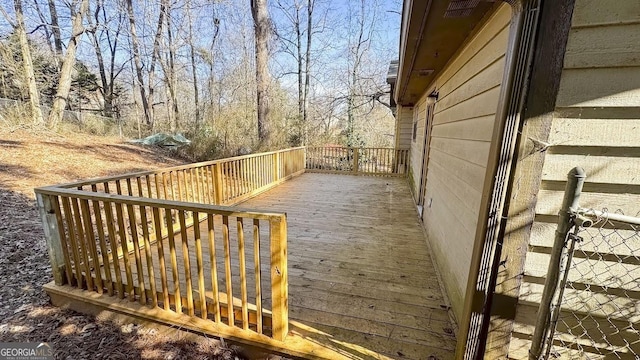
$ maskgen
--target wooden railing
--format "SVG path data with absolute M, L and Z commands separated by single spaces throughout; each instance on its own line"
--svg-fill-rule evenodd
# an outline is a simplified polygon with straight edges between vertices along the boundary
M 304 172 L 305 154 L 304 147 L 240 156 L 161 169 L 100 178 L 58 185 L 56 187 L 82 190 L 168 200 L 195 202 L 203 204 L 234 205 L 291 178 Z
M 43 224 L 56 285 L 66 284 L 101 295 L 137 302 L 151 308 L 193 318 L 201 318 L 221 327 L 220 333 L 239 337 L 266 336 L 283 341 L 288 331 L 287 226 L 285 214 L 251 210 L 242 210 L 231 207 L 306 171 L 310 171 L 391 176 L 402 176 L 407 172 L 408 150 L 368 148 L 300 148 L 295 148 L 77 182 L 35 189 Z
M 408 149 L 381 148 L 324 147 L 306 147 L 306 171 L 311 172 L 340 173 L 347 173 L 359 175 L 390 176 L 406 176 L 408 169 Z
M 304 147 L 238 157 L 159 170 L 98 179 L 36 189 L 37 199 L 43 221 L 55 282 L 59 285 L 67 284 L 83 289 L 182 314 L 228 325 L 224 330 L 228 334 L 250 330 L 282 341 L 288 332 L 288 300 L 286 215 L 282 214 L 238 209 L 222 206 L 235 204 L 270 188 L 304 171 Z M 267 247 L 263 242 L 264 237 L 269 239 Z M 269 284 L 269 289 L 263 289 L 263 283 Z

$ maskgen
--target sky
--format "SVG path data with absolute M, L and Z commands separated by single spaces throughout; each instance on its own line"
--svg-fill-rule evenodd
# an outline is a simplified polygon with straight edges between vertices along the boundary
M 402 4 L 401 0 L 316 0 L 315 23 L 323 30 L 314 34 L 314 38 L 312 71 L 317 84 L 321 83 L 325 91 L 334 91 L 334 87 L 340 87 L 348 68 L 348 61 L 357 28 L 357 19 L 360 12 L 361 1 L 365 2 L 365 17 L 367 28 L 371 27 L 371 40 L 366 58 L 370 73 L 376 76 L 376 81 L 384 81 L 389 61 L 397 58 Z M 191 0 L 202 6 L 194 11 L 196 40 L 203 49 L 209 49 L 212 36 L 212 18 L 215 14 L 220 17 L 221 27 L 219 38 L 220 48 L 215 54 L 220 59 L 233 63 L 240 55 L 240 46 L 252 47 L 252 20 L 248 0 L 216 0 L 213 10 L 210 0 Z M 283 52 L 281 43 L 273 41 L 271 67 L 273 75 L 280 80 L 282 86 L 291 89 L 296 86 L 296 76 L 290 74 L 297 68 L 295 59 Z M 157 17 L 158 0 L 148 0 L 146 1 L 135 1 L 138 33 L 144 43 L 150 44 Z M 278 7 L 278 2 L 286 6 L 295 0 L 269 0 L 270 14 L 275 27 L 282 33 L 286 33 L 287 18 Z M 35 10 L 34 1 L 22 0 L 29 33 L 42 23 Z M 69 12 L 64 0 L 56 0 L 63 36 L 68 37 L 70 25 Z M 79 48 L 78 58 L 91 64 L 92 59 L 95 55 L 86 35 Z M 0 15 L 0 37 L 12 31 L 10 25 Z M 0 0 L 0 5 L 13 17 L 13 0 Z M 126 62 L 131 56 L 127 41 L 122 42 L 125 48 L 118 56 Z M 179 42 L 180 30 L 184 33 L 185 22 L 177 19 L 176 24 Z M 39 0 L 40 7 L 48 18 L 46 0 Z M 31 37 L 42 36 L 40 31 L 35 31 Z

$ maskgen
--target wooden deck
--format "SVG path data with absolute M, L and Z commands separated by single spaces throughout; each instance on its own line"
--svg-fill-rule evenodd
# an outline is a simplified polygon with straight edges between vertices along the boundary
M 354 358 L 377 358 L 376 353 L 399 359 L 452 359 L 455 346 L 452 325 L 418 217 L 405 179 L 319 174 L 305 174 L 247 202 L 241 206 L 287 213 L 289 250 L 289 283 L 291 331 Z
M 285 352 L 334 359 L 451 359 L 455 348 L 455 333 L 419 220 L 405 179 L 324 174 L 304 174 L 244 203 L 238 207 L 287 213 L 288 233 L 289 308 L 290 332 L 282 347 Z M 229 224 L 231 239 L 229 250 L 232 261 L 228 270 L 223 261 L 217 261 L 218 287 L 223 300 L 226 289 L 224 271 L 231 270 L 234 303 L 240 304 L 239 298 L 245 290 L 250 303 L 255 304 L 255 286 L 242 287 L 239 273 L 240 263 L 245 262 L 245 268 L 254 268 L 254 257 L 252 235 L 246 220 L 244 259 L 239 258 L 236 224 Z M 263 306 L 270 308 L 269 248 L 267 243 L 260 247 L 262 296 Z M 183 258 L 180 235 L 177 235 L 175 249 L 178 262 Z M 199 287 L 196 271 L 192 271 L 191 276 L 196 300 Z M 224 254 L 223 242 L 215 240 L 216 253 Z M 246 284 L 255 284 L 254 272 L 247 272 Z M 167 269 L 168 287 L 172 288 L 173 273 Z M 202 240 L 207 238 L 206 222 L 200 229 Z M 202 253 L 209 254 L 208 241 L 202 241 Z M 190 248 L 191 268 L 196 264 L 195 252 Z M 166 259 L 170 259 L 169 246 L 163 245 Z M 211 284 L 211 274 L 206 272 L 205 284 Z M 221 227 L 221 218 L 216 217 L 216 230 Z M 185 273 L 180 269 L 178 276 L 185 280 Z M 137 273 L 133 266 L 133 278 L 136 285 Z M 192 228 L 187 237 L 194 238 Z M 141 266 L 147 279 L 146 266 Z M 261 238 L 269 239 L 266 232 Z M 209 290 L 205 297 L 212 298 Z M 155 244 L 152 253 L 158 252 Z M 156 273 L 158 288 L 160 279 Z

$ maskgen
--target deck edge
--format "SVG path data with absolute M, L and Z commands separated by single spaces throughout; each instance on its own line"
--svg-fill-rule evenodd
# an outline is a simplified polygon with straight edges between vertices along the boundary
M 91 292 L 49 282 L 43 286 L 43 290 L 48 294 L 53 305 L 62 308 L 74 310 L 80 313 L 98 317 L 114 323 L 135 323 L 140 325 L 191 334 L 195 336 L 212 336 L 218 338 L 222 338 L 262 350 L 285 356 L 314 360 L 347 359 L 346 357 L 327 348 L 319 346 L 294 333 L 290 333 L 283 343 L 279 341 L 261 335 L 209 321 L 178 314 L 158 308 L 153 308 L 137 303 L 110 297 Z

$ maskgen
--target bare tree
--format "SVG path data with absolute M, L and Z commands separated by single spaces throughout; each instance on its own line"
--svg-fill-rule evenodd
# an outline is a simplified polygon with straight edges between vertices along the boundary
M 278 38 L 283 44 L 285 52 L 292 56 L 296 62 L 297 90 L 297 100 L 298 110 L 296 128 L 296 135 L 294 145 L 300 145 L 304 135 L 305 121 L 305 98 L 304 75 L 305 59 L 303 53 L 303 42 L 304 32 L 302 15 L 303 5 L 300 0 L 294 0 L 290 5 L 288 0 L 278 0 L 276 4 L 290 23 L 291 27 L 290 33 L 293 40 L 286 35 L 282 29 L 278 29 Z
M 309 98 L 311 71 L 310 67 L 311 63 L 311 54 L 313 30 L 313 16 L 315 4 L 315 0 L 307 0 L 307 38 L 305 56 L 305 74 L 303 108 L 303 136 L 302 138 L 303 144 L 307 144 L 307 132 L 306 128 L 308 123 L 309 105 Z
M 72 30 L 66 53 L 64 57 L 60 73 L 58 88 L 49 117 L 49 126 L 56 126 L 62 119 L 64 110 L 66 106 L 71 86 L 72 76 L 72 71 L 76 61 L 76 53 L 79 41 L 84 31 L 83 20 L 84 16 L 88 10 L 88 0 L 82 0 L 79 9 L 77 9 L 78 0 L 71 2 L 70 6 L 72 21 Z
M 167 32 L 168 49 L 167 56 L 167 66 L 163 66 L 163 71 L 165 75 L 165 82 L 167 86 L 167 91 L 169 95 L 169 110 L 170 128 L 172 132 L 176 131 L 179 120 L 180 113 L 179 112 L 177 94 L 177 83 L 175 67 L 175 50 L 173 38 L 171 10 L 171 4 L 167 1 L 165 5 Z
M 373 9 L 373 17 L 367 25 L 367 7 L 366 0 L 360 0 L 359 12 L 356 17 L 357 30 L 356 37 L 354 41 L 350 38 L 349 47 L 350 52 L 349 75 L 347 105 L 347 126 L 346 130 L 347 144 L 350 146 L 356 146 L 355 127 L 355 110 L 360 106 L 355 102 L 359 96 L 360 78 L 360 73 L 366 51 L 368 51 L 371 45 L 371 40 L 374 29 L 374 24 L 376 20 L 376 16 L 375 9 Z
M 151 105 L 149 110 L 153 119 L 155 111 L 154 107 L 155 99 L 155 70 L 156 64 L 161 58 L 160 49 L 166 14 L 167 0 L 160 0 L 160 6 L 154 39 L 152 47 L 151 56 L 148 73 L 148 103 Z
M 89 33 L 96 56 L 101 83 L 100 90 L 104 100 L 103 115 L 109 117 L 113 116 L 115 93 L 115 87 L 116 79 L 124 69 L 125 64 L 124 62 L 116 69 L 117 52 L 119 39 L 123 24 L 123 15 L 117 8 L 112 18 L 107 16 L 107 8 L 102 0 L 96 0 L 96 7 L 92 14 L 88 13 L 87 18 L 89 25 L 87 32 Z M 105 62 L 102 45 L 106 42 L 108 59 Z
M 137 80 L 134 84 L 140 94 L 144 115 L 144 120 L 147 125 L 153 125 L 153 118 L 151 114 L 151 110 L 149 104 L 146 94 L 144 84 L 144 80 L 142 70 L 142 64 L 140 52 L 140 47 L 136 29 L 134 12 L 132 0 L 126 0 L 126 3 L 129 20 L 130 30 L 130 35 L 133 53 L 133 60 L 134 58 L 136 76 Z
M 49 0 L 48 3 L 51 21 L 51 27 L 54 38 L 54 43 L 55 47 L 56 55 L 62 56 L 63 52 L 63 47 L 62 43 L 61 34 L 55 2 L 54 0 Z
M 278 0 L 276 4 L 286 20 L 287 24 L 280 27 L 277 34 L 284 52 L 289 55 L 295 60 L 297 68 L 295 74 L 297 77 L 297 97 L 298 109 L 296 129 L 296 145 L 302 143 L 306 143 L 308 123 L 310 89 L 312 54 L 312 42 L 314 34 L 322 31 L 322 29 L 314 24 L 314 12 L 316 0 Z
M 214 23 L 214 29 L 209 52 L 204 51 L 201 55 L 209 67 L 208 81 L 209 97 L 209 106 L 211 109 L 215 108 L 218 115 L 220 113 L 222 105 L 221 86 L 221 81 L 216 84 L 215 69 L 216 56 L 214 55 L 216 50 L 216 44 L 220 31 L 220 21 L 216 16 L 215 7 L 214 9 L 213 15 Z M 215 127 L 215 117 L 211 115 L 211 125 Z M 218 96 L 214 98 L 214 92 L 218 92 Z
M 196 64 L 195 48 L 193 34 L 193 25 L 192 12 L 193 2 L 189 0 L 187 5 L 188 27 L 188 40 L 190 51 L 190 57 L 192 73 L 193 83 L 194 98 L 195 118 L 195 124 L 197 130 L 200 125 L 200 110 L 199 99 L 198 80 Z
M 257 116 L 258 138 L 263 143 L 269 145 L 270 141 L 269 94 L 269 90 L 270 76 L 268 66 L 269 56 L 268 49 L 268 45 L 271 29 L 271 24 L 267 7 L 267 0 L 250 0 L 252 15 L 254 22 L 255 44 L 256 74 L 257 106 Z
M 52 44 L 51 43 L 51 36 L 50 29 L 51 25 L 49 20 L 46 17 L 43 11 L 42 11 L 38 2 L 38 0 L 34 0 L 34 7 L 42 24 L 46 24 L 49 26 L 42 26 L 42 28 L 45 34 L 45 38 L 47 39 L 47 45 L 48 45 L 51 52 L 54 53 L 54 49 Z
M 33 122 L 36 126 L 41 126 L 45 124 L 40 106 L 40 98 L 35 77 L 31 53 L 25 27 L 24 18 L 21 0 L 14 0 L 14 8 L 16 16 L 16 21 L 13 23 L 3 7 L 0 6 L 0 10 L 7 21 L 14 29 L 18 36 L 21 50 L 24 74 L 27 80 L 30 103 L 31 114 Z

